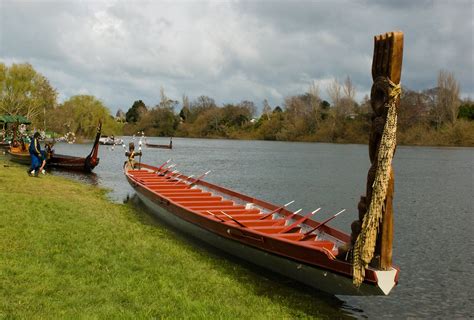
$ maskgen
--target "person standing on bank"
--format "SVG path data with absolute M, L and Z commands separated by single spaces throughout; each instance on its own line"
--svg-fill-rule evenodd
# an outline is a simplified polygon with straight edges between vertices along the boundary
M 45 173 L 43 169 L 45 164 L 45 160 L 42 152 L 41 149 L 39 141 L 40 133 L 36 132 L 34 135 L 32 140 L 29 146 L 29 151 L 31 159 L 31 166 L 28 170 L 28 174 L 31 175 L 38 176 L 39 172 Z

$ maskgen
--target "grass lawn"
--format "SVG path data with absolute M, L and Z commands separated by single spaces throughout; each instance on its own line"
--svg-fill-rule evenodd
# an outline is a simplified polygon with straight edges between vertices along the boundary
M 263 271 L 249 269 L 246 265 L 198 245 L 160 224 L 132 204 L 116 204 L 107 200 L 105 190 L 55 176 L 48 175 L 35 178 L 26 176 L 26 167 L 18 167 L 0 159 L 0 318 L 174 318 L 263 319 L 344 317 L 338 299 L 326 297 L 308 289 L 296 290 L 293 282 L 274 281 L 275 276 L 265 277 Z

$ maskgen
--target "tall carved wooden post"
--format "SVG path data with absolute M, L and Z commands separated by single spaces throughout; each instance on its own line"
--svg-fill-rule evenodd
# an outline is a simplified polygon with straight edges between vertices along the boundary
M 371 163 L 367 179 L 366 195 L 362 196 L 358 206 L 359 212 L 359 220 L 354 221 L 352 228 L 354 285 L 361 285 L 365 275 L 365 269 L 370 263 L 373 267 L 383 270 L 391 269 L 392 261 L 393 217 L 392 203 L 394 188 L 394 177 L 391 162 L 396 148 L 396 135 L 397 109 L 399 105 L 401 71 L 403 51 L 403 32 L 391 32 L 375 37 L 372 69 L 373 85 L 371 91 L 371 105 L 373 113 L 369 144 L 369 155 Z

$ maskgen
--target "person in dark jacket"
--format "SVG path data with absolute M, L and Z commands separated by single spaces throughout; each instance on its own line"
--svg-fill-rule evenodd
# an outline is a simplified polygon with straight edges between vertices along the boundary
M 29 146 L 29 151 L 31 159 L 31 166 L 28 172 L 31 176 L 32 175 L 38 176 L 39 172 L 42 171 L 43 168 L 45 164 L 45 159 L 43 155 L 39 141 L 38 141 L 40 137 L 40 133 L 36 132 L 34 135 L 32 140 Z

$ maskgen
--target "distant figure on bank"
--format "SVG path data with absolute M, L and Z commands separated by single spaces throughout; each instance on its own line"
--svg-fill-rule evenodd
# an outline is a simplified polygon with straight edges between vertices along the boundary
M 130 142 L 129 145 L 129 151 L 127 151 L 125 155 L 129 158 L 128 159 L 127 163 L 131 168 L 135 168 L 135 156 L 141 156 L 142 154 L 142 152 L 141 151 L 135 152 L 135 147 L 133 142 Z
M 32 140 L 29 146 L 29 151 L 31 159 L 31 166 L 28 171 L 28 173 L 31 177 L 31 175 L 38 176 L 39 172 L 45 173 L 43 169 L 46 163 L 45 159 L 41 150 L 40 144 L 38 140 L 40 136 L 40 132 L 36 132 L 34 135 Z

